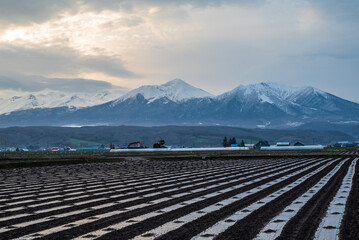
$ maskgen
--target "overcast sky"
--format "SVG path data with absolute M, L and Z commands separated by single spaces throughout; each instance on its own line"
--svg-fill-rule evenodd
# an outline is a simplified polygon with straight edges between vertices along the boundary
M 193 85 L 217 95 L 240 85 L 270 81 L 293 86 L 313 86 L 350 100 L 359 102 L 359 0 L 317 0 L 313 1 L 297 0 L 176 0 L 104 0 L 100 1 L 50 0 L 0 0 L 0 87 L 3 92 L 8 90 L 35 91 L 45 88 L 58 89 L 62 84 L 73 85 L 86 91 L 90 88 L 109 88 L 113 85 L 129 88 L 134 88 L 147 84 L 161 84 L 178 77 Z M 84 79 L 99 80 L 89 83 L 87 88 L 81 88 L 88 83 Z

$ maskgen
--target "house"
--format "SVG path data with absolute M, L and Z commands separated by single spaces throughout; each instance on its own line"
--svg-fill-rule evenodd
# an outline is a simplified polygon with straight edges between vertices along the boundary
M 306 146 L 304 144 L 298 141 L 298 142 L 295 143 L 294 146 Z
M 8 150 L 6 151 L 10 152 L 14 152 L 19 148 L 11 147 L 10 147 L 6 149 Z
M 335 143 L 333 146 L 333 147 L 338 148 L 342 147 L 342 145 L 338 143 Z
M 338 147 L 353 147 L 357 146 L 355 143 L 347 141 L 342 141 L 338 142 L 333 146 Z
M 256 144 L 245 144 L 245 147 L 248 147 L 249 149 L 253 149 L 255 145 Z
M 138 141 L 137 142 L 133 142 L 128 145 L 127 148 L 130 149 L 145 148 L 144 143 L 145 142 Z
M 290 142 L 277 142 L 276 146 L 280 147 L 285 146 L 290 146 Z
M 259 141 L 258 143 L 254 145 L 254 149 L 260 150 L 262 146 L 263 147 L 268 147 L 271 145 L 267 142 L 269 141 Z
M 344 143 L 343 147 L 355 147 L 358 145 L 353 142 L 349 142 L 351 143 L 345 144 Z

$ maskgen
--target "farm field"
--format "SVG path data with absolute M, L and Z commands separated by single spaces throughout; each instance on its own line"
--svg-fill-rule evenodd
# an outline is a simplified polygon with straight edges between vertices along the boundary
M 170 239 L 354 239 L 359 239 L 359 154 L 355 152 L 342 152 L 330 155 L 303 155 L 292 153 L 292 155 L 267 157 L 199 160 L 156 160 L 150 161 L 139 159 L 110 162 L 58 166 L 0 169 L 0 239 Z

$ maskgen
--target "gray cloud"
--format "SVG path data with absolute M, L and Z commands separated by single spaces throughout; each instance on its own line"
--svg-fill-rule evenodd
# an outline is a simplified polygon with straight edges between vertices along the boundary
M 199 34 L 190 37 L 187 50 L 176 51 L 176 47 L 169 52 L 161 42 L 155 42 L 159 53 L 153 52 L 150 57 L 161 63 L 157 65 L 149 63 L 154 70 L 159 72 L 170 69 L 167 73 L 161 73 L 152 78 L 163 82 L 177 76 L 201 86 L 206 86 L 208 91 L 218 93 L 228 90 L 238 85 L 262 81 L 271 81 L 295 85 L 312 85 L 340 96 L 359 102 L 357 91 L 359 70 L 358 66 L 359 40 L 359 1 L 355 0 L 340 1 L 334 0 L 291 1 L 241 0 L 185 0 L 181 1 L 175 0 L 83 0 L 79 1 L 63 0 L 0 0 L 0 23 L 21 24 L 44 21 L 66 11 L 77 12 L 80 7 L 89 11 L 115 10 L 133 11 L 151 6 L 168 7 L 160 13 L 159 20 L 183 19 L 185 14 L 174 15 L 171 11 L 178 10 L 187 11 L 187 8 L 177 8 L 187 4 L 198 8 L 215 7 L 233 4 L 247 7 L 255 7 L 267 4 L 269 8 L 259 8 L 257 19 L 267 20 L 268 25 L 248 25 L 248 28 L 235 28 L 236 15 L 217 15 L 206 24 L 207 30 L 200 29 Z M 68 48 L 24 48 L 7 46 L 0 48 L 0 75 L 9 72 L 20 72 L 33 75 L 74 74 L 84 71 L 99 71 L 115 77 L 137 77 L 134 73 L 129 72 L 118 58 L 105 56 L 94 57 L 81 55 Z M 312 31 L 298 32 L 294 31 L 297 12 L 312 7 L 317 11 L 322 25 Z M 117 25 L 130 27 L 142 24 L 141 15 L 121 22 L 108 23 L 105 27 L 111 28 Z M 248 31 L 247 36 L 251 37 L 250 42 L 235 38 L 237 31 Z M 0 79 L 6 85 L 19 89 L 19 84 L 5 79 Z M 252 34 L 256 30 L 263 30 L 264 34 Z M 287 16 L 285 11 L 297 10 Z
M 265 0 L 220 0 L 222 1 L 214 0 L 183 0 L 181 1 L 173 0 L 104 0 L 100 1 L 96 0 L 81 0 L 77 1 L 71 0 L 55 0 L 57 1 L 49 0 L 0 0 L 0 22 L 11 24 L 24 24 L 37 23 L 45 21 L 55 17 L 57 15 L 64 12 L 76 12 L 80 9 L 87 9 L 92 11 L 115 10 L 123 10 L 130 11 L 136 7 L 155 6 L 176 6 L 187 5 L 189 4 L 196 7 L 219 6 L 225 4 L 235 4 L 254 5 L 266 2 Z
M 47 78 L 39 76 L 26 76 L 15 75 L 11 76 L 0 76 L 0 90 L 9 90 L 24 91 L 35 92 L 47 89 L 62 91 L 67 92 L 97 92 L 114 88 L 119 89 L 126 90 L 128 89 L 113 86 L 112 84 L 104 81 L 84 79 L 78 79 L 56 78 Z
M 8 45 L 6 46 L 0 47 L 0 73 L 14 72 L 12 73 L 20 72 L 24 74 L 33 75 L 67 74 L 75 74 L 83 72 L 101 72 L 116 77 L 123 77 L 130 78 L 137 77 L 135 74 L 127 70 L 120 59 L 114 57 L 104 56 L 91 56 L 81 55 L 77 53 L 72 49 L 64 47 L 53 47 L 33 48 L 17 47 Z
M 137 7 L 156 6 L 169 6 L 176 7 L 184 5 L 191 5 L 195 7 L 215 7 L 232 4 L 247 6 L 256 6 L 269 2 L 265 0 L 184 0 L 180 1 L 176 0 L 104 0 L 100 1 L 96 0 L 80 0 L 76 1 L 70 0 L 15 0 L 0 0 L 0 22 L 11 24 L 27 24 L 35 22 L 42 22 L 52 18 L 61 13 L 66 12 L 76 12 L 80 9 L 87 9 L 92 11 L 115 10 L 122 10 L 131 11 Z M 309 3 L 320 7 L 323 11 L 327 12 L 328 16 L 348 18 L 359 18 L 359 2 L 355 0 L 342 1 L 332 0 L 318 0 L 316 1 L 308 1 Z
M 9 23 L 14 24 L 24 23 L 39 22 L 46 20 L 53 17 L 55 15 L 66 10 L 72 9 L 75 1 L 67 0 L 55 0 L 57 1 L 49 0 L 15 0 L 17 1 L 9 0 L 0 0 L 0 21 Z

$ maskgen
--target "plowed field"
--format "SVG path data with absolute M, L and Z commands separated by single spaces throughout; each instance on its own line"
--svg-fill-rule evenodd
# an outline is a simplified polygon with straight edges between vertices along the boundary
M 359 166 L 357 154 L 346 153 L 342 155 L 324 156 L 303 156 L 295 155 L 291 157 L 239 160 L 155 161 L 140 160 L 117 162 L 0 170 L 0 239 L 187 239 L 359 239 Z

